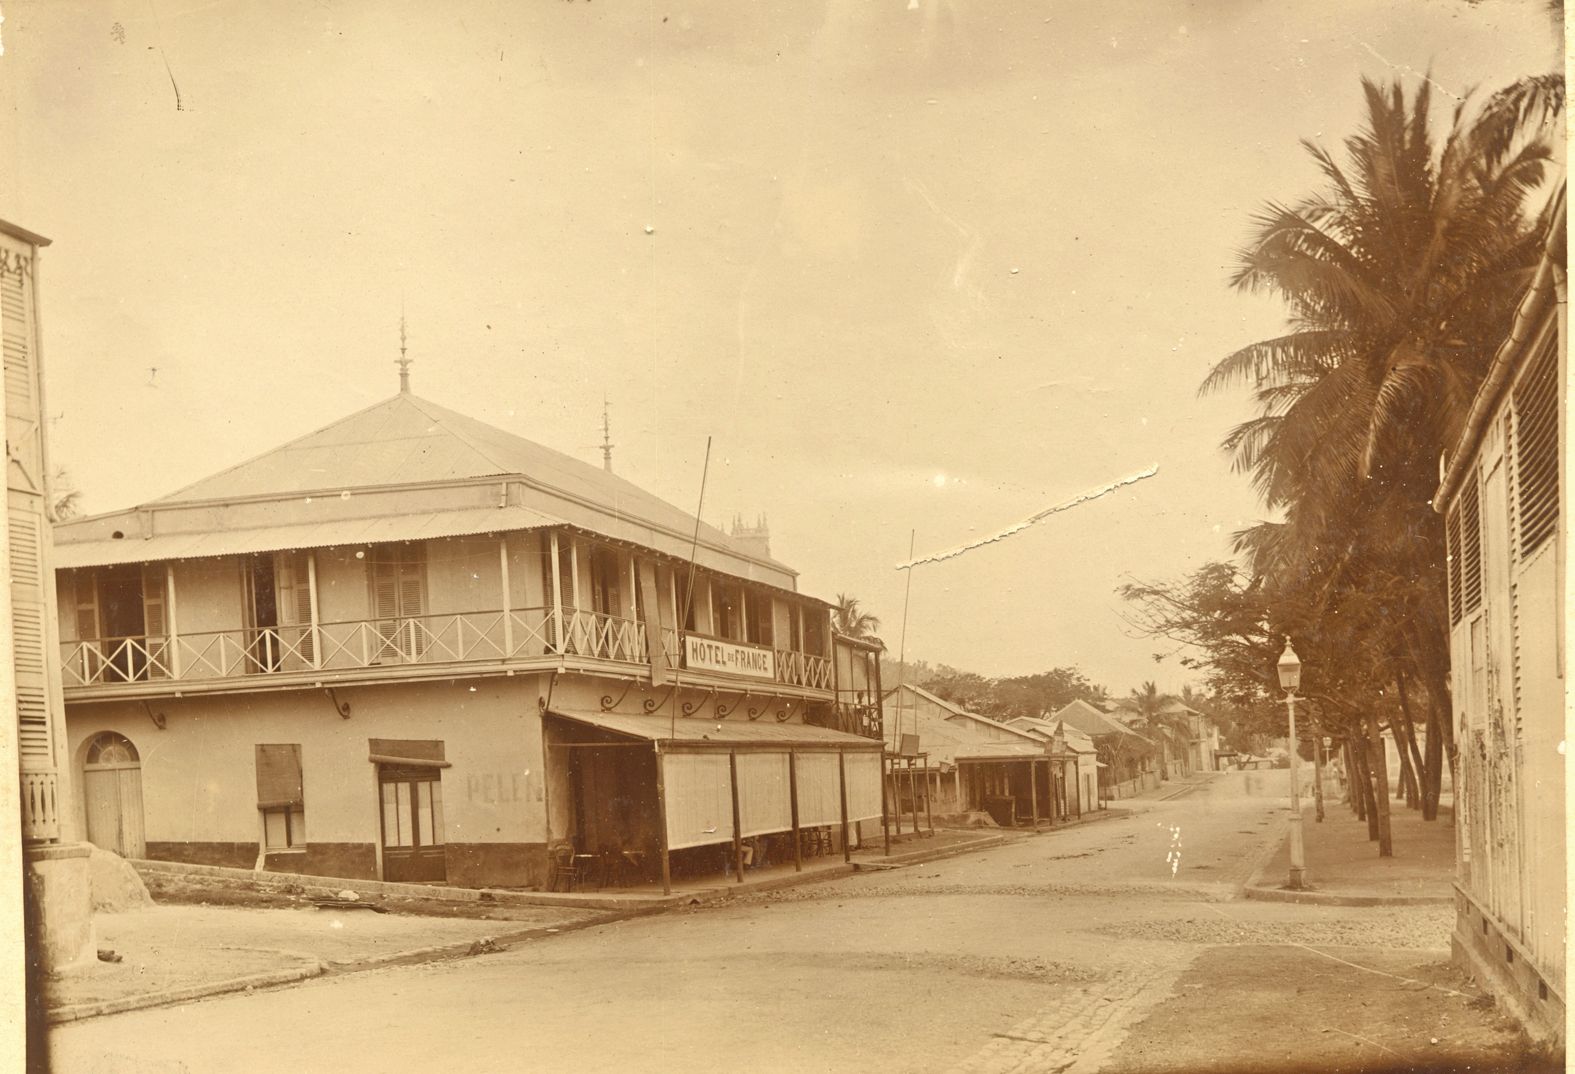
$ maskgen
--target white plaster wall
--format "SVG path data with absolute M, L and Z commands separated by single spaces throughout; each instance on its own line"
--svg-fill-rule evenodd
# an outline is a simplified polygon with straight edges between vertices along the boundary
M 351 718 L 341 720 L 322 691 L 308 690 L 229 697 L 193 697 L 152 702 L 167 718 L 166 730 L 157 730 L 139 703 L 73 705 L 66 716 L 72 761 L 79 774 L 87 740 L 103 729 L 128 736 L 141 755 L 145 838 L 158 842 L 257 841 L 255 744 L 301 743 L 308 842 L 375 842 L 378 837 L 378 801 L 374 767 L 368 759 L 368 738 L 441 739 L 451 766 L 443 771 L 445 837 L 448 842 L 539 842 L 544 840 L 541 737 L 536 676 L 340 688 L 338 698 L 351 704 Z

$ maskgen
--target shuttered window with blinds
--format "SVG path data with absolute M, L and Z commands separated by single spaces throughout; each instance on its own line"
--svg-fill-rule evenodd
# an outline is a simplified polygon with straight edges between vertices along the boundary
M 1519 557 L 1525 558 L 1541 547 L 1556 530 L 1559 512 L 1559 475 L 1557 351 L 1555 338 L 1550 334 L 1515 386 L 1512 393 L 1517 437 L 1514 469 L 1516 481 L 1518 525 L 1517 544 Z
M 1460 622 L 1462 615 L 1461 570 L 1461 536 L 1460 509 L 1458 503 L 1448 511 L 1446 518 L 1446 540 L 1448 585 L 1450 620 L 1452 624 Z
M 49 769 L 54 764 L 46 678 L 45 600 L 42 586 L 43 520 L 37 509 L 41 507 L 41 499 L 12 493 L 9 514 L 9 554 L 12 584 L 12 630 L 16 678 L 18 727 L 22 767 L 28 770 Z
M 425 625 L 421 622 L 425 603 L 425 563 L 422 545 L 416 544 L 393 544 L 373 547 L 369 555 L 370 599 L 378 631 L 385 643 L 378 650 L 378 658 L 384 661 L 417 660 L 425 650 Z
M 1480 494 L 1475 469 L 1467 477 L 1459 499 L 1460 525 L 1460 572 L 1463 615 L 1470 615 L 1481 606 L 1481 557 Z

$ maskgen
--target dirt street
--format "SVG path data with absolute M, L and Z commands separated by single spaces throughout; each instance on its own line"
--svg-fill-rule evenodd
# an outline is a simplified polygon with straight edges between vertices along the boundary
M 1449 908 L 1345 908 L 1231 900 L 1279 828 L 1281 800 L 1246 795 L 1241 777 L 1226 777 L 1176 800 L 1132 803 L 1132 815 L 1064 832 L 1028 837 L 978 854 L 594 928 L 475 959 L 331 977 L 275 991 L 111 1017 L 60 1027 L 50 1035 L 59 1072 L 481 1071 L 954 1071 L 960 1074 L 1287 1068 L 1285 1038 L 1262 1028 L 1273 1011 L 1295 1010 L 1297 1062 L 1339 1069 L 1445 1069 L 1456 1056 L 1480 1072 L 1487 1057 L 1525 1065 L 1513 1033 L 1446 969 Z

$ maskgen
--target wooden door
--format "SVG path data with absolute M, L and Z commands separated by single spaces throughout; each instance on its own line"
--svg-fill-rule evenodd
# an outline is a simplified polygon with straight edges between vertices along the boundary
M 446 879 L 446 854 L 443 831 L 441 768 L 411 765 L 380 765 L 379 770 L 380 810 L 383 851 L 383 879 L 390 881 L 441 882 Z
M 89 745 L 83 780 L 88 839 L 95 845 L 129 858 L 145 857 L 142 793 L 139 756 L 129 740 L 113 732 L 104 732 Z

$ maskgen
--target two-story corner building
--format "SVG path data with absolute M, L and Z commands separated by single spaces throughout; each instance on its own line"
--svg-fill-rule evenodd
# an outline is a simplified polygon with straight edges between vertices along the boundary
M 71 750 L 89 840 L 131 856 L 343 877 L 506 886 L 547 885 L 550 860 L 613 863 L 619 875 L 650 880 L 719 869 L 747 841 L 776 840 L 776 861 L 805 847 L 844 848 L 847 825 L 882 816 L 878 648 L 832 637 L 828 603 L 798 593 L 793 570 L 610 473 L 410 395 L 406 377 L 397 396 L 147 505 L 63 524 L 57 532 L 60 650 Z M 860 678 L 842 691 L 838 671 Z
M 1567 295 L 1565 193 L 1560 190 L 1542 262 L 1468 414 L 1462 438 L 1448 457 L 1433 506 L 1444 515 L 1448 562 L 1457 855 L 1455 959 L 1538 1035 L 1564 1040 L 1566 1001 L 1566 777 L 1568 550 Z

